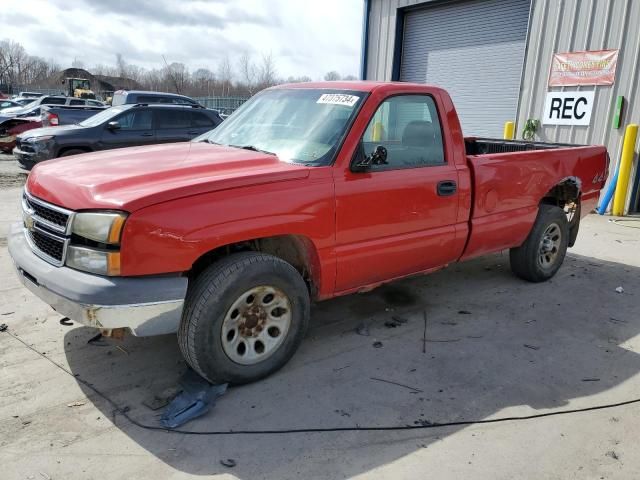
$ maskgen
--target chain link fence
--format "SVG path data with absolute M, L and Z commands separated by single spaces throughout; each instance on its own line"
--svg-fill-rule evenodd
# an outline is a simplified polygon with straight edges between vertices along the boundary
M 229 115 L 250 98 L 248 97 L 231 97 L 212 96 L 208 97 L 193 97 L 196 101 L 205 107 L 216 110 L 222 114 Z

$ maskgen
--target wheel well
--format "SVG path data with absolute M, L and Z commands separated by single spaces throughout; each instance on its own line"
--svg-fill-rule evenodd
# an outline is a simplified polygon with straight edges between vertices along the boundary
M 317 292 L 319 261 L 315 247 L 311 241 L 306 237 L 294 235 L 282 235 L 271 237 L 259 238 L 221 246 L 204 254 L 196 260 L 188 274 L 190 280 L 196 278 L 203 270 L 216 261 L 233 253 L 245 251 L 253 251 L 265 253 L 275 256 L 291 264 L 300 274 L 307 284 L 313 298 Z
M 563 180 L 548 191 L 541 200 L 540 203 L 558 206 L 562 208 L 569 202 L 578 202 L 580 198 L 580 180 L 575 177 L 570 177 Z
M 72 146 L 70 147 L 65 147 L 61 149 L 58 153 L 58 157 L 71 150 L 79 150 L 85 152 L 89 152 L 93 151 L 90 148 L 86 147 L 76 147 Z

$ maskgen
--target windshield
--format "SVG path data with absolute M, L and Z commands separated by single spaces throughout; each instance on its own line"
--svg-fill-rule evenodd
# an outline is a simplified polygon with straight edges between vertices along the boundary
M 275 154 L 283 161 L 313 165 L 327 165 L 332 162 L 336 151 L 340 144 L 366 93 L 357 91 L 313 89 L 273 89 L 255 96 L 216 128 L 193 140 L 264 151 Z
M 130 107 L 128 106 L 126 107 L 112 107 L 102 111 L 90 117 L 79 123 L 80 126 L 85 127 L 94 127 L 100 125 L 124 111 Z

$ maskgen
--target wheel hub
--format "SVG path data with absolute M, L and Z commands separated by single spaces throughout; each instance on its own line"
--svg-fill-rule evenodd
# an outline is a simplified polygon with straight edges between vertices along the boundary
M 542 236 L 539 247 L 538 262 L 542 267 L 547 268 L 553 266 L 558 256 L 562 240 L 562 232 L 560 228 L 556 223 L 551 223 L 545 230 Z
M 249 308 L 241 315 L 242 321 L 239 326 L 240 332 L 243 335 L 249 337 L 254 335 L 262 331 L 267 319 L 267 312 L 262 306 L 254 305 Z
M 258 363 L 266 359 L 280 347 L 286 337 L 292 321 L 292 311 L 290 299 L 278 288 L 270 286 L 260 286 L 247 291 L 238 297 L 228 310 L 222 326 L 221 337 L 223 349 L 231 360 L 242 365 L 249 365 Z

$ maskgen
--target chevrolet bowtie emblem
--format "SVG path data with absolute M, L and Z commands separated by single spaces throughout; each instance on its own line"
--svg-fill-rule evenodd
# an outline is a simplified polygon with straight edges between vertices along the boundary
M 33 217 L 32 217 L 29 215 L 25 215 L 24 218 L 24 224 L 26 229 L 30 231 L 33 231 L 35 228 L 35 223 Z

